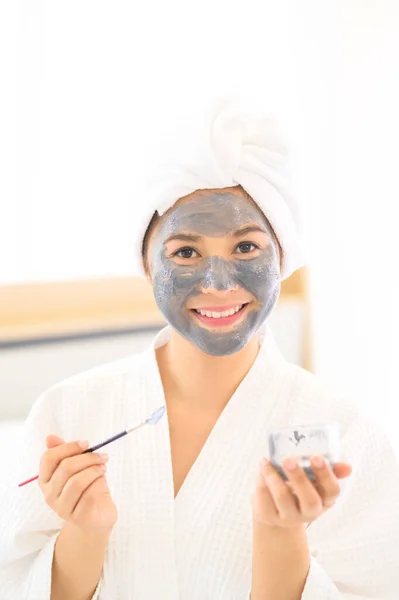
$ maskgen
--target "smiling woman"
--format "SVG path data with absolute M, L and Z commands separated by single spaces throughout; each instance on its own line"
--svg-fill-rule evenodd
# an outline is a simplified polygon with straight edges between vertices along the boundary
M 5 496 L 0 514 L 8 514 L 0 530 L 0 586 L 5 598 L 91 598 L 98 600 L 126 599 L 255 600 L 300 600 L 398 597 L 399 579 L 396 550 L 399 542 L 399 468 L 386 436 L 350 405 L 335 397 L 316 376 L 283 358 L 269 326 L 284 281 L 303 265 L 296 209 L 285 177 L 286 150 L 273 120 L 245 116 L 231 107 L 219 105 L 210 119 L 181 143 L 181 159 L 170 166 L 156 191 L 150 188 L 144 202 L 148 215 L 136 223 L 134 256 L 151 286 L 158 307 L 167 323 L 145 352 L 78 374 L 43 392 L 28 417 L 20 449 L 21 462 L 15 474 L 20 482 L 39 470 L 39 491 L 12 489 Z M 332 422 L 340 424 L 342 462 L 318 468 L 314 459 L 314 484 L 298 464 L 282 461 L 288 484 L 264 458 L 271 459 L 267 430 Z M 93 444 L 144 419 L 163 405 L 166 417 L 155 426 L 109 446 L 107 481 L 92 456 L 83 461 L 75 441 L 90 437 Z M 193 157 L 186 151 L 190 144 L 195 150 Z

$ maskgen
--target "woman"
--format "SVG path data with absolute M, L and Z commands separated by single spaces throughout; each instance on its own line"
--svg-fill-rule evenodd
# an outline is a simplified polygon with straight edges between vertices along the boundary
M 394 599 L 399 588 L 399 466 L 385 435 L 355 410 L 330 394 L 315 376 L 283 359 L 274 342 L 267 321 L 278 299 L 282 280 L 301 264 L 293 207 L 281 175 L 285 155 L 270 121 L 241 119 L 232 109 L 222 109 L 204 132 L 213 150 L 206 155 L 211 164 L 182 161 L 182 168 L 169 172 L 148 204 L 148 218 L 143 221 L 136 249 L 158 305 L 168 324 L 145 353 L 95 368 L 51 387 L 37 400 L 26 422 L 18 478 L 22 481 L 40 465 L 39 482 L 15 491 L 3 501 L 1 536 L 1 598 L 136 600 L 301 600 Z M 314 485 L 298 465 L 284 464 L 288 484 L 265 459 L 268 455 L 266 429 L 333 421 L 340 423 L 343 462 L 319 467 L 313 460 Z M 106 463 L 95 453 L 83 455 L 76 441 L 89 437 L 91 444 L 144 419 L 164 404 L 167 412 L 164 419 L 106 447 L 109 457 L 106 479 L 99 465 Z

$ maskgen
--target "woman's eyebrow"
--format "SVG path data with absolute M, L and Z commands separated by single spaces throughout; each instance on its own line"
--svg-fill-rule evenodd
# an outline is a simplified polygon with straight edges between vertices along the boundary
M 189 242 L 196 242 L 200 240 L 203 236 L 192 234 L 177 233 L 171 235 L 165 240 L 165 244 L 171 241 L 175 240 Z M 268 232 L 264 229 L 257 225 L 251 225 L 234 231 L 228 234 L 233 237 L 241 237 L 249 233 L 254 232 L 260 232 L 268 235 Z
M 165 241 L 165 244 L 173 240 L 186 241 L 191 241 L 195 242 L 199 240 L 203 236 L 193 235 L 195 234 L 190 234 L 176 233 L 178 234 L 173 234 L 168 237 Z
M 250 225 L 235 231 L 230 234 L 231 236 L 236 237 L 240 237 L 252 232 L 259 232 L 264 233 L 268 235 L 267 231 L 261 227 L 257 225 Z

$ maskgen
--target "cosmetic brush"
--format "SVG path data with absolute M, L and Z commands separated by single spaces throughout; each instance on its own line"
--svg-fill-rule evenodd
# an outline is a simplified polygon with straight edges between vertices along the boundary
M 165 406 L 163 406 L 158 409 L 148 418 L 144 421 L 138 425 L 134 426 L 114 435 L 99 443 L 85 450 L 82 454 L 95 451 L 104 446 L 134 431 L 147 424 L 156 424 L 161 419 L 165 412 Z M 23 482 L 18 484 L 19 488 L 39 478 L 39 474 Z

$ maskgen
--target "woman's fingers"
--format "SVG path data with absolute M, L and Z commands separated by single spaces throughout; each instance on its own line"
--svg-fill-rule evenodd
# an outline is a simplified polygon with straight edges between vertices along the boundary
M 39 484 L 45 484 L 49 482 L 54 472 L 62 460 L 75 455 L 80 454 L 89 446 L 88 442 L 81 442 L 75 441 L 73 442 L 65 443 L 52 447 L 45 451 L 41 457 L 39 469 Z
M 335 463 L 333 466 L 333 471 L 335 475 L 338 479 L 342 479 L 348 477 L 352 472 L 352 468 L 350 464 L 346 463 Z
M 334 505 L 336 500 L 340 493 L 340 488 L 338 480 L 351 475 L 352 467 L 346 463 L 337 463 L 331 467 L 326 461 L 322 461 L 321 465 L 317 465 L 312 456 L 311 467 L 315 477 L 315 481 L 310 480 L 307 474 L 300 466 L 295 458 L 283 460 L 282 466 L 288 479 L 285 481 L 275 467 L 265 459 L 261 461 L 256 490 L 253 500 L 254 517 L 258 520 L 273 526 L 289 527 L 301 523 L 311 523 L 330 507 Z
M 278 521 L 279 515 L 267 484 L 263 473 L 264 465 L 263 459 L 259 466 L 259 470 L 257 475 L 256 488 L 255 493 L 252 498 L 253 517 L 258 521 L 268 525 L 272 525 Z
M 334 505 L 340 493 L 340 486 L 334 471 L 330 466 L 326 460 L 320 465 L 315 464 L 313 459 L 311 462 L 313 472 L 316 478 L 316 486 L 324 507 L 328 508 Z M 342 462 L 338 467 L 338 472 L 341 472 L 341 464 L 342 466 L 342 473 L 346 473 L 348 471 L 344 467 L 349 466 Z
M 46 503 L 58 516 L 86 531 L 111 531 L 117 521 L 118 513 L 116 506 L 112 499 L 105 477 L 105 463 L 108 458 L 107 454 L 92 452 L 84 452 L 89 446 L 88 441 L 82 445 L 77 442 L 65 443 L 63 439 L 57 436 L 49 435 L 46 439 L 47 451 L 43 453 L 40 463 L 39 480 L 39 485 Z
M 266 463 L 264 470 L 265 481 L 278 513 L 279 518 L 284 521 L 289 522 L 296 519 L 298 512 L 298 503 L 290 488 L 284 481 L 276 470 L 270 463 Z
M 60 495 L 56 501 L 56 509 L 58 513 L 62 515 L 64 519 L 69 520 L 71 516 L 86 490 L 99 478 L 104 476 L 105 472 L 99 464 L 84 469 L 69 478 L 64 486 Z
M 101 464 L 105 462 L 105 454 L 93 452 L 70 457 L 63 459 L 55 470 L 51 479 L 51 492 L 55 499 L 60 496 L 68 480 L 78 473 L 92 466 Z
M 105 469 L 101 468 L 107 460 L 107 453 L 83 452 L 89 446 L 88 442 L 72 442 L 66 443 L 56 436 L 47 436 L 46 443 L 48 450 L 41 456 L 39 476 L 39 484 L 46 502 L 57 514 L 66 520 L 68 520 L 86 489 L 98 478 L 104 475 Z

